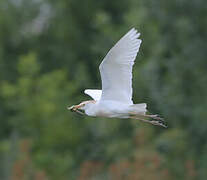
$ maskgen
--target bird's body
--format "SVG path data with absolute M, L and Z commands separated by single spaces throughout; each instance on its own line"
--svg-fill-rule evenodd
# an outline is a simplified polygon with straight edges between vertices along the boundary
M 99 67 L 102 83 L 102 90 L 88 89 L 83 91 L 95 100 L 87 101 L 83 102 L 78 105 L 73 106 L 68 108 L 71 110 L 77 112 L 80 110 L 84 110 L 86 115 L 91 116 L 97 117 L 120 118 L 132 118 L 137 119 L 157 125 L 164 126 L 161 119 L 156 115 L 146 115 L 147 110 L 146 107 L 147 107 L 146 103 L 134 104 L 132 100 L 132 70 L 141 42 L 142 42 L 139 38 L 140 34 L 133 27 L 129 32 L 124 35 L 111 49 L 103 60 Z M 146 120 L 146 118 L 153 118 L 153 121 Z
M 128 118 L 130 117 L 130 113 L 138 113 L 144 115 L 146 112 L 146 104 L 144 103 L 135 105 L 131 105 L 118 102 L 119 101 L 103 100 L 104 101 L 99 100 L 101 101 L 97 101 L 94 103 L 89 105 L 89 106 L 85 111 L 85 113 L 89 116 L 99 117 L 118 118 Z

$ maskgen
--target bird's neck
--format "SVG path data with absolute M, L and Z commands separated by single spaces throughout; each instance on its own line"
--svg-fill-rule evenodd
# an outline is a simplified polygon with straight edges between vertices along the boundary
M 85 113 L 89 116 L 95 116 L 96 114 L 96 105 L 97 107 L 96 103 L 90 103 L 89 105 L 88 103 L 86 110 L 85 108 Z

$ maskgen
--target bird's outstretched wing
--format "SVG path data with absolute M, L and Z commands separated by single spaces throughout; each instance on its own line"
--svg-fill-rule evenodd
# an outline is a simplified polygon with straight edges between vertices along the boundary
M 90 96 L 95 100 L 97 101 L 100 100 L 102 92 L 102 90 L 92 89 L 87 89 L 83 92 L 86 94 Z
M 106 56 L 100 65 L 99 68 L 101 74 L 102 84 L 102 93 L 101 100 L 112 100 L 121 102 L 127 104 L 133 104 L 132 99 L 132 68 L 141 43 L 141 40 L 137 38 L 139 37 L 140 33 L 139 32 L 138 34 L 136 29 L 132 28 L 129 32 L 124 35 L 112 48 L 107 54 Z

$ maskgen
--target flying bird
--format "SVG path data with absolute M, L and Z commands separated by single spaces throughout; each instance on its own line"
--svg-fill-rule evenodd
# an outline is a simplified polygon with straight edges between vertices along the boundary
M 99 67 L 100 72 L 101 76 L 102 86 L 102 90 L 92 89 L 85 89 L 84 93 L 92 97 L 93 100 L 84 101 L 77 105 L 74 105 L 67 108 L 70 110 L 77 113 L 95 117 L 120 118 L 136 119 L 155 125 L 166 127 L 163 119 L 157 115 L 146 114 L 147 112 L 147 103 L 134 104 L 132 100 L 132 91 L 133 93 L 132 84 L 132 69 L 138 52 L 142 41 L 139 37 L 140 35 L 135 28 L 133 28 L 123 36 L 111 49 L 107 54 L 101 63 Z

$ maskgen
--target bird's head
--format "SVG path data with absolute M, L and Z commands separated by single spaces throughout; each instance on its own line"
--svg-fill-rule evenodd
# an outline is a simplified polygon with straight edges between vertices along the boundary
M 77 105 L 74 105 L 70 107 L 68 107 L 68 109 L 74 112 L 78 112 L 80 110 L 85 111 L 95 104 L 97 102 L 93 100 L 88 100 L 90 101 L 84 101 Z
M 78 106 L 79 106 L 78 109 L 83 110 L 85 110 L 89 108 L 94 104 L 95 104 L 95 101 L 93 100 L 88 100 L 90 101 L 85 101 L 81 102 Z

